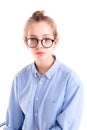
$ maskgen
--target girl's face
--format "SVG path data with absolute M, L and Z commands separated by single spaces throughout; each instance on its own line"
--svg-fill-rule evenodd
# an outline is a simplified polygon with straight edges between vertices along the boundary
M 56 38 L 55 41 L 54 39 L 52 27 L 51 29 L 50 25 L 48 25 L 48 23 L 42 21 L 40 22 L 35 22 L 30 24 L 28 30 L 27 38 L 34 38 L 39 39 L 38 44 L 35 48 L 31 48 L 29 47 L 30 50 L 34 57 L 35 61 L 37 60 L 41 61 L 39 60 L 43 60 L 48 61 L 50 57 L 51 58 L 52 58 L 52 54 L 54 49 L 58 42 L 58 41 Z M 41 40 L 45 38 L 53 39 L 54 41 L 51 47 L 49 48 L 44 48 L 41 43 Z

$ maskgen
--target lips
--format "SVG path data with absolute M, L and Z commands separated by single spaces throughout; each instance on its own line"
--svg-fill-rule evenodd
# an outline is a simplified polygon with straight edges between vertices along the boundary
M 44 52 L 37 52 L 37 54 L 44 54 Z
M 46 53 L 41 51 L 36 53 L 38 55 L 44 55 Z

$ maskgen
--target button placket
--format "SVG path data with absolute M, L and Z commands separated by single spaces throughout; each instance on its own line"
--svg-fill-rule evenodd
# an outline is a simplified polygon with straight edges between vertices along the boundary
M 37 120 L 38 116 L 38 113 L 39 105 L 41 101 L 42 96 L 41 92 L 42 93 L 43 84 L 45 79 L 43 78 L 45 77 L 39 77 L 37 84 L 37 88 L 35 96 L 34 110 L 34 114 L 35 118 L 34 116 L 35 120 L 35 125 L 36 129 L 34 130 L 39 130 L 38 127 L 38 121 L 37 123 L 38 119 Z

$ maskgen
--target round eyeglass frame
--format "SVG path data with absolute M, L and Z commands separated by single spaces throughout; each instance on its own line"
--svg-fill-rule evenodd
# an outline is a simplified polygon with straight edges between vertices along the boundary
M 37 42 L 34 46 L 30 46 L 28 43 L 29 40 L 33 39 L 33 38 L 27 38 L 26 36 L 25 40 L 27 44 L 30 48 L 34 48 L 37 47 L 37 46 L 39 42 L 40 41 L 41 41 L 41 45 L 45 48 L 49 48 L 53 45 L 54 39 L 46 38 L 40 39 L 34 38 L 36 40 Z M 49 39 L 51 43 L 50 46 L 44 46 L 43 40 L 46 40 L 44 39 Z

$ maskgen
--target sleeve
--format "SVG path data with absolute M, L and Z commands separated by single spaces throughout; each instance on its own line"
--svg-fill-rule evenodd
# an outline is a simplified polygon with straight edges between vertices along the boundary
M 22 112 L 18 102 L 18 97 L 17 82 L 17 78 L 15 77 L 13 81 L 13 82 L 10 95 L 9 105 L 7 110 L 6 119 L 6 125 L 3 130 L 19 130 L 20 129 L 21 130 L 22 129 L 23 119 L 24 121 L 24 116 L 23 112 Z
M 64 101 L 61 113 L 57 116 L 57 121 L 56 126 L 51 127 L 49 130 L 78 130 L 79 128 L 81 118 L 83 107 L 83 88 L 82 83 L 77 79 L 78 78 L 74 76 L 74 78 L 70 77 L 68 81 L 66 86 L 66 90 L 65 94 Z

